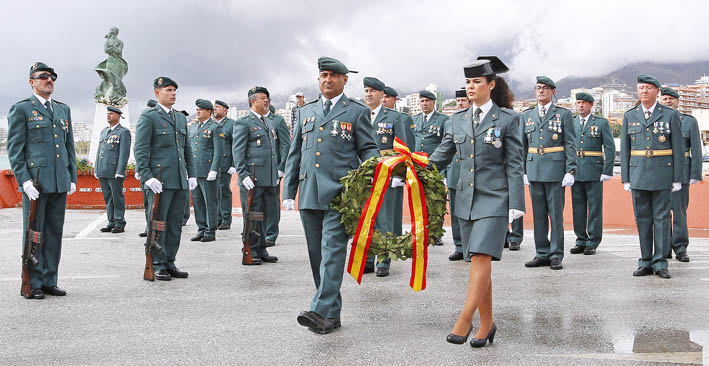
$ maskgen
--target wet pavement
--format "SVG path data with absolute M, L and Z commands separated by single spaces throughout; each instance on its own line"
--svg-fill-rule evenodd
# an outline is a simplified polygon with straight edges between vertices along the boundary
M 654 277 L 633 278 L 639 252 L 636 236 L 607 231 L 596 256 L 568 255 L 574 233 L 566 232 L 566 255 L 561 272 L 547 268 L 525 269 L 522 264 L 534 256 L 532 233 L 526 230 L 521 252 L 504 252 L 502 261 L 493 263 L 494 302 L 493 309 L 498 331 L 493 345 L 480 349 L 446 343 L 445 338 L 454 323 L 464 300 L 468 269 L 467 263 L 447 261 L 454 248 L 449 234 L 444 238 L 445 246 L 429 249 L 427 289 L 417 294 L 408 287 L 411 262 L 393 262 L 391 276 L 382 279 L 368 273 L 359 286 L 347 273 L 343 282 L 343 328 L 329 335 L 315 335 L 296 323 L 296 315 L 307 308 L 314 290 L 300 218 L 296 212 L 283 212 L 280 237 L 270 253 L 279 257 L 279 263 L 252 267 L 241 266 L 240 217 L 235 217 L 231 231 L 219 231 L 215 243 L 189 242 L 196 231 L 193 217 L 184 229 L 176 265 L 190 274 L 189 279 L 150 283 L 142 280 L 144 239 L 137 237 L 145 222 L 142 211 L 128 210 L 125 234 L 99 233 L 105 217 L 101 211 L 68 211 L 58 285 L 70 294 L 38 301 L 19 297 L 20 278 L 21 210 L 4 208 L 0 215 L 0 365 L 46 364 L 69 365 L 229 364 L 234 365 L 468 365 L 473 364 L 600 365 L 700 364 L 709 362 L 709 353 L 702 350 L 709 342 L 709 238 L 692 238 L 689 249 L 690 263 L 669 262 L 671 280 Z

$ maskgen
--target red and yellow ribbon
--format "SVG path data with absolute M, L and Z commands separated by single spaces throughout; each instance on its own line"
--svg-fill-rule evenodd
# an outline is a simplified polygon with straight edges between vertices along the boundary
M 376 218 L 382 203 L 385 194 L 390 184 L 391 172 L 398 164 L 403 163 L 407 165 L 406 178 L 406 183 L 412 227 L 412 271 L 410 281 L 410 286 L 415 291 L 422 291 L 426 286 L 427 250 L 429 236 L 428 231 L 428 216 L 424 188 L 414 168 L 414 163 L 424 167 L 428 164 L 427 154 L 422 152 L 413 152 L 398 138 L 394 139 L 394 150 L 400 154 L 396 156 L 384 159 L 378 163 L 374 174 L 371 192 L 362 211 L 353 240 L 348 265 L 348 271 L 359 284 L 362 278 Z

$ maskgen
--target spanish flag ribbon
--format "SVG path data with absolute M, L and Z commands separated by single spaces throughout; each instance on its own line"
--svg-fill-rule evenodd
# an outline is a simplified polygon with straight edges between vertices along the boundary
M 375 222 L 385 194 L 390 184 L 391 172 L 399 164 L 403 163 L 407 166 L 406 175 L 406 183 L 412 228 L 412 271 L 410 281 L 410 286 L 415 291 L 422 291 L 426 286 L 427 250 L 429 237 L 428 230 L 428 216 L 424 188 L 414 168 L 414 163 L 424 167 L 428 165 L 428 157 L 426 153 L 420 152 L 413 152 L 397 137 L 394 141 L 394 149 L 399 155 L 384 159 L 378 163 L 374 174 L 371 192 L 362 211 L 353 240 L 347 269 L 357 282 L 361 283 Z

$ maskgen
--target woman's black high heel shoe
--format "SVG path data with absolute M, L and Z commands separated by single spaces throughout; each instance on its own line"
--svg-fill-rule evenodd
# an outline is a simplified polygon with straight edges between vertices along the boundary
M 470 345 L 475 348 L 480 348 L 485 346 L 488 340 L 490 344 L 494 344 L 493 343 L 497 328 L 494 322 L 493 325 L 486 338 L 482 339 L 474 338 L 471 340 Z
M 455 344 L 462 344 L 466 342 L 473 328 L 472 324 L 471 323 L 469 330 L 465 336 L 461 336 L 450 333 L 447 337 L 447 342 Z

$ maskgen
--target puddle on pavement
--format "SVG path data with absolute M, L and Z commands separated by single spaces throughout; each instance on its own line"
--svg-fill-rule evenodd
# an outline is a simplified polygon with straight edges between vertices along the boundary
M 670 362 L 684 364 L 709 364 L 709 354 L 703 352 L 704 345 L 709 345 L 709 330 L 695 330 L 691 331 L 672 329 L 637 329 L 634 333 L 630 332 L 624 334 L 618 333 L 612 337 L 613 351 L 619 354 L 629 354 L 646 355 L 648 361 L 652 360 L 664 362 L 660 360 L 665 358 L 665 362 Z

